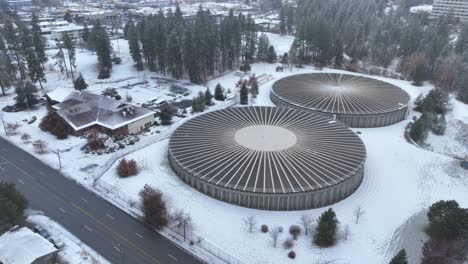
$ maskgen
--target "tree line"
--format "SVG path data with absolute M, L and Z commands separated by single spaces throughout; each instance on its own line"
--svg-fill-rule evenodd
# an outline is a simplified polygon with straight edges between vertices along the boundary
M 132 20 L 124 27 L 124 32 L 129 44 L 129 48 L 137 70 L 142 70 L 146 67 L 151 71 L 159 72 L 164 75 L 169 74 L 178 79 L 186 76 L 194 83 L 202 83 L 210 77 L 223 72 L 234 69 L 257 60 L 265 60 L 269 50 L 261 50 L 257 48 L 258 41 L 257 30 L 253 19 L 250 15 L 246 16 L 242 14 L 235 16 L 232 9 L 228 16 L 224 17 L 218 22 L 209 10 L 205 10 L 200 7 L 195 16 L 192 20 L 184 19 L 182 11 L 177 5 L 175 11 L 170 10 L 165 14 L 161 9 L 158 14 L 148 16 L 136 23 Z
M 409 11 L 409 7 L 427 3 L 427 0 L 397 0 L 395 6 L 389 4 L 383 0 L 349 0 L 345 1 L 335 0 L 326 1 L 314 0 L 306 1 L 300 0 L 296 9 L 295 23 L 296 27 L 295 41 L 289 53 L 291 62 L 298 64 L 308 64 L 331 65 L 340 68 L 344 67 L 344 60 L 343 53 L 355 60 L 360 60 L 369 65 L 376 65 L 387 69 L 392 63 L 397 62 L 398 70 L 404 77 L 412 80 L 415 85 L 421 85 L 424 80 L 432 81 L 435 85 L 450 91 L 457 91 L 460 99 L 468 103 L 468 25 L 459 24 L 455 18 L 449 14 L 436 20 L 429 20 L 428 13 L 420 13 L 414 14 Z M 458 35 L 457 41 L 452 41 L 454 35 Z

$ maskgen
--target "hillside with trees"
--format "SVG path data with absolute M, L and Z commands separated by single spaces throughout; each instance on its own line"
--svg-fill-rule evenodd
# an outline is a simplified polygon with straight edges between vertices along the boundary
M 311 64 L 332 66 L 343 69 L 346 65 L 343 54 L 349 55 L 349 66 L 354 61 L 362 61 L 365 65 L 377 66 L 386 69 L 396 62 L 396 69 L 402 77 L 413 81 L 413 85 L 420 85 L 427 80 L 448 91 L 457 91 L 461 101 L 468 102 L 468 49 L 468 25 L 459 24 L 452 16 L 441 17 L 437 20 L 430 20 L 427 13 L 411 13 L 408 8 L 416 5 L 427 4 L 428 0 L 398 0 L 392 6 L 388 1 L 380 0 L 349 0 L 345 1 L 335 0 L 328 1 L 312 0 L 308 1 L 300 0 L 297 7 L 295 40 L 290 52 L 290 61 L 296 64 Z M 356 70 L 350 66 L 349 70 Z

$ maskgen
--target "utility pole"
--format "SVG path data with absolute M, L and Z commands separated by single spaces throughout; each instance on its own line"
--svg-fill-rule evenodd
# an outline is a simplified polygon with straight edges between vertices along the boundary
M 31 120 L 30 108 L 29 105 L 28 98 L 26 95 L 26 102 L 28 110 L 29 120 Z
M 60 151 L 61 150 L 57 149 L 57 153 L 59 162 L 59 168 L 61 169 L 62 168 L 61 161 Z
M 6 136 L 9 136 L 6 128 L 5 125 L 3 117 L 3 114 L 0 114 L 0 118 L 5 132 Z

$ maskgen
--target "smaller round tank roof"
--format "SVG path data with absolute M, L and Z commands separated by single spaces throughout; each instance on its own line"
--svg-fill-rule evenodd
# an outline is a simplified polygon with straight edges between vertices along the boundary
M 273 85 L 272 92 L 277 98 L 295 106 L 315 111 L 336 114 L 367 115 L 388 113 L 401 109 L 407 106 L 410 98 L 408 94 L 400 88 L 389 83 L 375 79 L 355 75 L 335 73 L 311 73 L 290 76 L 279 80 Z

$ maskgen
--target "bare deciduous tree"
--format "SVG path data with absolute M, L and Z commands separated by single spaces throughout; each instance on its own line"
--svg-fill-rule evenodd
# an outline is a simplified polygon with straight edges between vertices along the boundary
M 365 211 L 363 210 L 361 206 L 357 206 L 354 210 L 354 215 L 356 220 L 356 224 L 358 224 L 360 219 L 365 213 Z
M 251 215 L 246 218 L 243 219 L 243 223 L 245 227 L 249 232 L 249 233 L 253 233 L 256 228 L 257 224 L 257 222 L 255 216 Z
M 300 218 L 300 224 L 303 226 L 305 235 L 308 235 L 308 231 L 312 229 L 313 221 L 314 221 L 312 217 L 310 215 L 306 214 L 302 214 Z
M 350 235 L 350 230 L 349 225 L 345 225 L 344 230 L 343 228 L 344 239 L 347 240 L 349 235 Z
M 18 132 L 18 130 L 21 126 L 21 124 L 17 123 L 18 122 L 12 123 L 10 122 L 6 124 L 6 129 L 10 135 L 16 135 Z
M 269 233 L 272 240 L 273 246 L 275 249 L 277 246 L 278 241 L 281 231 L 279 230 L 281 230 L 279 226 L 276 226 L 270 230 Z

